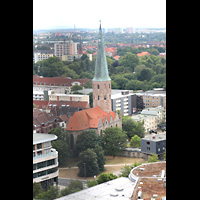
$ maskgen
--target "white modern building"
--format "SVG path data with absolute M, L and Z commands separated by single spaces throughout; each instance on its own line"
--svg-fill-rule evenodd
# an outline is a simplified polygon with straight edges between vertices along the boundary
M 58 165 L 58 152 L 54 149 L 53 149 L 51 145 L 51 141 L 57 140 L 57 136 L 52 134 L 37 133 L 33 133 L 33 183 L 36 182 L 36 183 L 40 182 L 42 187 L 45 189 L 50 185 L 54 185 L 54 183 L 58 184 L 58 172 L 59 174 Z
M 34 63 L 37 63 L 39 61 L 43 61 L 41 60 L 48 59 L 49 57 L 53 57 L 53 54 L 48 54 L 37 52 L 39 53 L 34 53 Z

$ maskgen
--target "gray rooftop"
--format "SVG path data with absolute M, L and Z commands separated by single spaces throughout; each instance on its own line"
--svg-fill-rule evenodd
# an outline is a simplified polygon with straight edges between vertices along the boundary
M 164 134 L 154 134 L 148 135 L 143 138 L 140 139 L 142 140 L 146 140 L 159 141 L 166 140 L 166 133 L 162 133 Z
M 95 200 L 110 200 L 114 199 L 119 200 L 130 200 L 133 190 L 134 183 L 127 178 L 125 177 L 122 177 L 115 179 L 86 189 L 80 191 L 63 197 L 56 199 L 59 200 Z
M 38 133 L 33 133 L 33 145 L 36 144 L 42 143 L 55 140 L 57 139 L 57 136 L 53 134 Z

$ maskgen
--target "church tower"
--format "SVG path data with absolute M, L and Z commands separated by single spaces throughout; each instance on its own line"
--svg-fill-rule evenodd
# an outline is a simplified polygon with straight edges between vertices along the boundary
M 102 35 L 101 23 L 100 22 L 99 33 L 98 43 L 96 60 L 95 67 L 95 75 L 92 81 L 93 93 L 93 107 L 99 106 L 102 110 L 108 113 L 111 111 L 112 111 L 111 106 L 111 80 L 108 73 L 108 68 L 107 63 Z

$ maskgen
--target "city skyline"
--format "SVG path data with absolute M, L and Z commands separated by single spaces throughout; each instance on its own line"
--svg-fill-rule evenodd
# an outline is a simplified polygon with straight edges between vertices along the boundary
M 116 28 L 120 27 L 123 28 L 127 27 L 140 28 L 166 28 L 166 0 L 154 0 L 150 1 L 146 0 L 125 0 L 122 2 L 119 0 L 113 0 L 107 1 L 103 0 L 99 1 L 95 0 L 87 0 L 81 1 L 77 0 L 76 2 L 67 0 L 43 0 L 41 1 L 37 0 L 33 0 L 33 30 L 55 29 L 68 28 L 77 28 L 85 28 L 98 29 L 99 24 L 99 20 L 101 20 L 102 28 Z

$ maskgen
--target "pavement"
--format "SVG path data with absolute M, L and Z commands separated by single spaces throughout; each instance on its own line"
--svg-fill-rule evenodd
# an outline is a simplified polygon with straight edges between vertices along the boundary
M 88 182 L 86 180 L 78 179 L 66 178 L 62 178 L 58 177 L 58 185 L 59 189 L 63 189 L 69 185 L 72 180 L 78 180 L 82 182 L 84 187 L 86 186 L 86 182 Z

